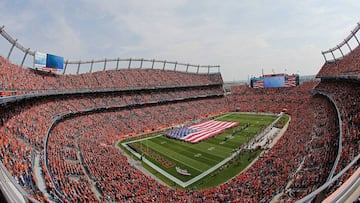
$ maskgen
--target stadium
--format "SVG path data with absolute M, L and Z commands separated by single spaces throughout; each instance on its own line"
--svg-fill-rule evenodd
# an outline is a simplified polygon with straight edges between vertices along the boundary
M 360 45 L 360 22 L 355 27 L 345 39 L 333 48 L 322 52 L 324 63 L 319 69 L 315 79 L 300 82 L 298 74 L 274 73 L 251 78 L 250 84 L 234 85 L 226 92 L 219 65 L 200 65 L 162 60 L 138 58 L 123 58 L 71 61 L 56 55 L 43 53 L 26 48 L 5 30 L 5 26 L 0 27 L 1 41 L 10 48 L 0 56 L 1 97 L 0 120 L 0 173 L 2 200 L 9 202 L 322 202 L 355 202 L 360 196 Z M 20 63 L 14 63 L 12 59 L 15 51 L 20 57 Z

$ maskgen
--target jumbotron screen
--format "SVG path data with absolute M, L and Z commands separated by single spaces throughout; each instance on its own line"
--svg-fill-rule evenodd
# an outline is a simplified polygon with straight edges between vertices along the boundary
M 64 66 L 64 59 L 63 57 L 50 54 L 43 53 L 39 52 L 35 52 L 34 59 L 34 69 L 45 71 L 58 72 L 59 70 L 63 70 Z
M 64 62 L 64 58 L 62 57 L 50 54 L 47 54 L 46 61 L 46 67 L 51 68 L 59 69 L 63 69 Z
M 263 78 L 264 80 L 264 86 L 265 88 L 276 87 L 284 87 L 285 85 L 285 77 L 283 76 L 276 76 L 274 77 L 267 77 Z
M 293 87 L 299 85 L 299 76 L 297 75 L 277 74 L 275 75 L 268 75 L 256 78 L 257 77 L 251 78 L 250 84 L 252 88 L 268 88 L 287 87 Z

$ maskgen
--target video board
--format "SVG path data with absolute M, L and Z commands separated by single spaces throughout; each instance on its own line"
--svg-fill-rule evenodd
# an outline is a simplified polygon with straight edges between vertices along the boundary
M 275 76 L 273 77 L 267 77 L 263 78 L 264 82 L 264 86 L 265 88 L 278 87 L 284 87 L 285 83 L 285 77 L 283 76 Z
M 294 87 L 298 85 L 299 85 L 299 75 L 293 75 L 295 74 L 290 75 L 284 74 L 278 74 L 274 75 L 267 75 L 260 77 L 255 77 L 251 78 L 250 82 L 250 86 L 254 88 L 268 88 L 287 87 Z
M 43 53 L 39 52 L 35 52 L 34 59 L 34 69 L 39 70 L 50 72 L 57 72 L 64 69 L 64 58 L 60 56 L 55 56 L 57 55 Z

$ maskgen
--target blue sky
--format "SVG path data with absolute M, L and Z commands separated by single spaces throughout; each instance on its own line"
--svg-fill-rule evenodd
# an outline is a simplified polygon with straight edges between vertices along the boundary
M 250 76 L 260 76 L 263 68 L 264 73 L 280 72 L 297 73 L 303 75 L 316 74 L 324 62 L 321 52 L 337 45 L 347 36 L 360 20 L 360 4 L 358 0 L 279 0 L 275 1 L 265 0 L 223 0 L 154 0 L 150 1 L 140 0 L 80 0 L 76 1 L 66 0 L 62 1 L 44 0 L 0 0 L 0 26 L 5 24 L 5 30 L 13 37 L 18 39 L 21 44 L 34 50 L 56 54 L 70 60 L 85 60 L 122 57 L 146 58 L 204 65 L 219 65 L 224 81 L 241 80 L 246 79 Z M 3 56 L 7 52 L 0 52 Z

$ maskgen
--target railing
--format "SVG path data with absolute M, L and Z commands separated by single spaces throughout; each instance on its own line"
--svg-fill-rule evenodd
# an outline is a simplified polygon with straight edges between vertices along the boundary
M 6 168 L 0 160 L 0 182 L 1 182 L 0 186 L 0 190 L 3 194 L 4 198 L 9 202 L 14 202 L 25 203 L 29 202 L 29 200 L 26 193 L 22 187 L 16 182 L 12 175 L 8 172 Z
M 348 37 L 344 39 L 345 40 L 333 48 L 330 49 L 326 51 L 323 51 L 322 54 L 326 62 L 333 62 L 344 57 L 345 56 L 349 53 L 353 51 L 354 49 L 360 45 L 360 42 L 357 36 L 358 32 L 360 29 L 360 22 L 358 22 L 356 27 L 352 30 L 350 35 Z M 331 55 L 330 59 L 327 58 L 326 55 Z M 353 45 L 353 47 L 350 46 Z M 345 50 L 344 49 L 345 46 Z
M 78 61 L 65 60 L 63 72 L 59 74 L 71 74 L 90 73 L 98 71 L 138 68 L 169 70 L 191 73 L 203 74 L 220 73 L 220 65 L 198 65 L 187 63 L 182 63 L 174 62 L 163 60 L 136 58 L 119 58 L 109 59 L 105 58 L 105 59 L 96 60 Z M 7 58 L 9 61 L 15 47 L 24 54 L 21 61 L 20 66 L 33 67 L 34 61 L 34 56 L 36 51 L 26 48 L 19 43 L 18 44 L 18 40 L 13 38 L 5 31 L 4 26 L 0 27 L 0 33 L 6 41 L 7 41 L 12 45 L 7 55 Z M 31 63 L 24 64 L 28 56 L 32 57 Z
M 42 97 L 57 96 L 65 95 L 86 94 L 104 93 L 119 92 L 149 91 L 154 90 L 154 87 L 137 87 L 139 88 L 111 88 L 89 89 L 84 89 L 66 90 L 62 91 L 56 90 L 47 90 L 31 91 L 27 92 L 24 94 L 18 94 L 20 95 L 15 94 L 10 96 L 2 97 L 0 97 L 0 105 L 4 105 L 8 103 L 15 102 L 25 99 L 38 98 Z M 171 86 L 163 86 L 155 87 L 158 90 L 174 89 L 179 88 L 196 88 L 214 86 L 210 84 L 211 85 L 191 85 L 185 86 L 181 85 L 175 86 L 169 85 Z
M 7 58 L 9 61 L 10 59 L 10 57 L 13 51 L 14 47 L 18 48 L 20 51 L 24 53 L 24 55 L 21 64 L 18 64 L 22 67 L 24 64 L 25 60 L 28 55 L 34 56 L 34 54 L 35 52 L 30 50 L 30 48 L 26 48 L 22 46 L 22 45 L 17 42 L 19 40 L 17 39 L 13 39 L 9 34 L 5 32 L 4 27 L 6 26 L 2 26 L 1 28 L 0 26 L 0 34 L 12 45 L 8 53 Z
M 352 201 L 351 199 L 352 194 L 355 193 L 356 195 L 356 189 L 360 187 L 360 168 L 357 168 L 357 169 L 350 178 L 347 179 L 338 189 L 325 199 L 324 198 L 323 203 L 327 203 L 340 202 Z M 355 202 L 356 202 L 356 200 L 352 200 Z
M 317 189 L 309 194 L 303 198 L 297 201 L 297 203 L 309 203 L 319 194 L 330 186 L 336 181 L 340 179 L 342 175 L 344 175 L 351 167 L 356 166 L 357 163 L 360 159 L 360 154 L 359 154 L 343 169 L 329 181 L 325 183 Z
M 66 73 L 70 64 L 74 67 L 72 70 L 73 72 L 76 68 L 76 74 L 83 72 L 90 72 L 88 73 L 94 72 L 95 65 L 98 65 L 95 71 L 103 70 L 102 71 L 114 69 L 116 70 L 121 69 L 128 68 L 126 69 L 136 68 L 143 69 L 141 68 L 151 69 L 170 70 L 191 73 L 203 74 L 218 73 L 220 72 L 220 65 L 198 65 L 181 63 L 168 61 L 164 60 L 146 59 L 141 58 L 141 59 L 130 58 L 128 59 L 117 58 L 113 59 L 105 59 L 107 58 L 99 60 L 83 61 L 70 61 L 66 60 L 64 70 L 62 74 Z M 82 71 L 81 72 L 81 68 L 85 65 L 87 65 L 88 70 Z M 107 69 L 109 66 L 109 62 L 111 68 Z
M 70 198 L 62 192 L 58 186 L 58 184 L 56 184 L 52 173 L 49 169 L 48 157 L 47 150 L 49 139 L 50 133 L 51 131 L 57 123 L 58 122 L 62 119 L 63 119 L 64 115 L 60 116 L 57 116 L 54 120 L 53 118 L 51 125 L 46 134 L 44 142 L 44 159 L 45 169 L 50 178 L 50 180 L 53 186 L 54 186 L 55 194 L 61 203 L 63 201 L 58 197 L 63 197 L 70 202 L 71 202 Z M 71 112 L 68 113 L 71 114 Z
M 343 131 L 341 114 L 339 109 L 334 99 L 329 95 L 323 92 L 317 90 L 313 90 L 315 94 L 319 94 L 327 98 L 334 106 L 335 107 L 339 125 L 339 136 L 338 149 L 337 156 L 335 160 L 332 168 L 327 179 L 327 182 L 331 180 L 333 177 L 336 169 L 340 160 L 342 149 L 342 143 Z

